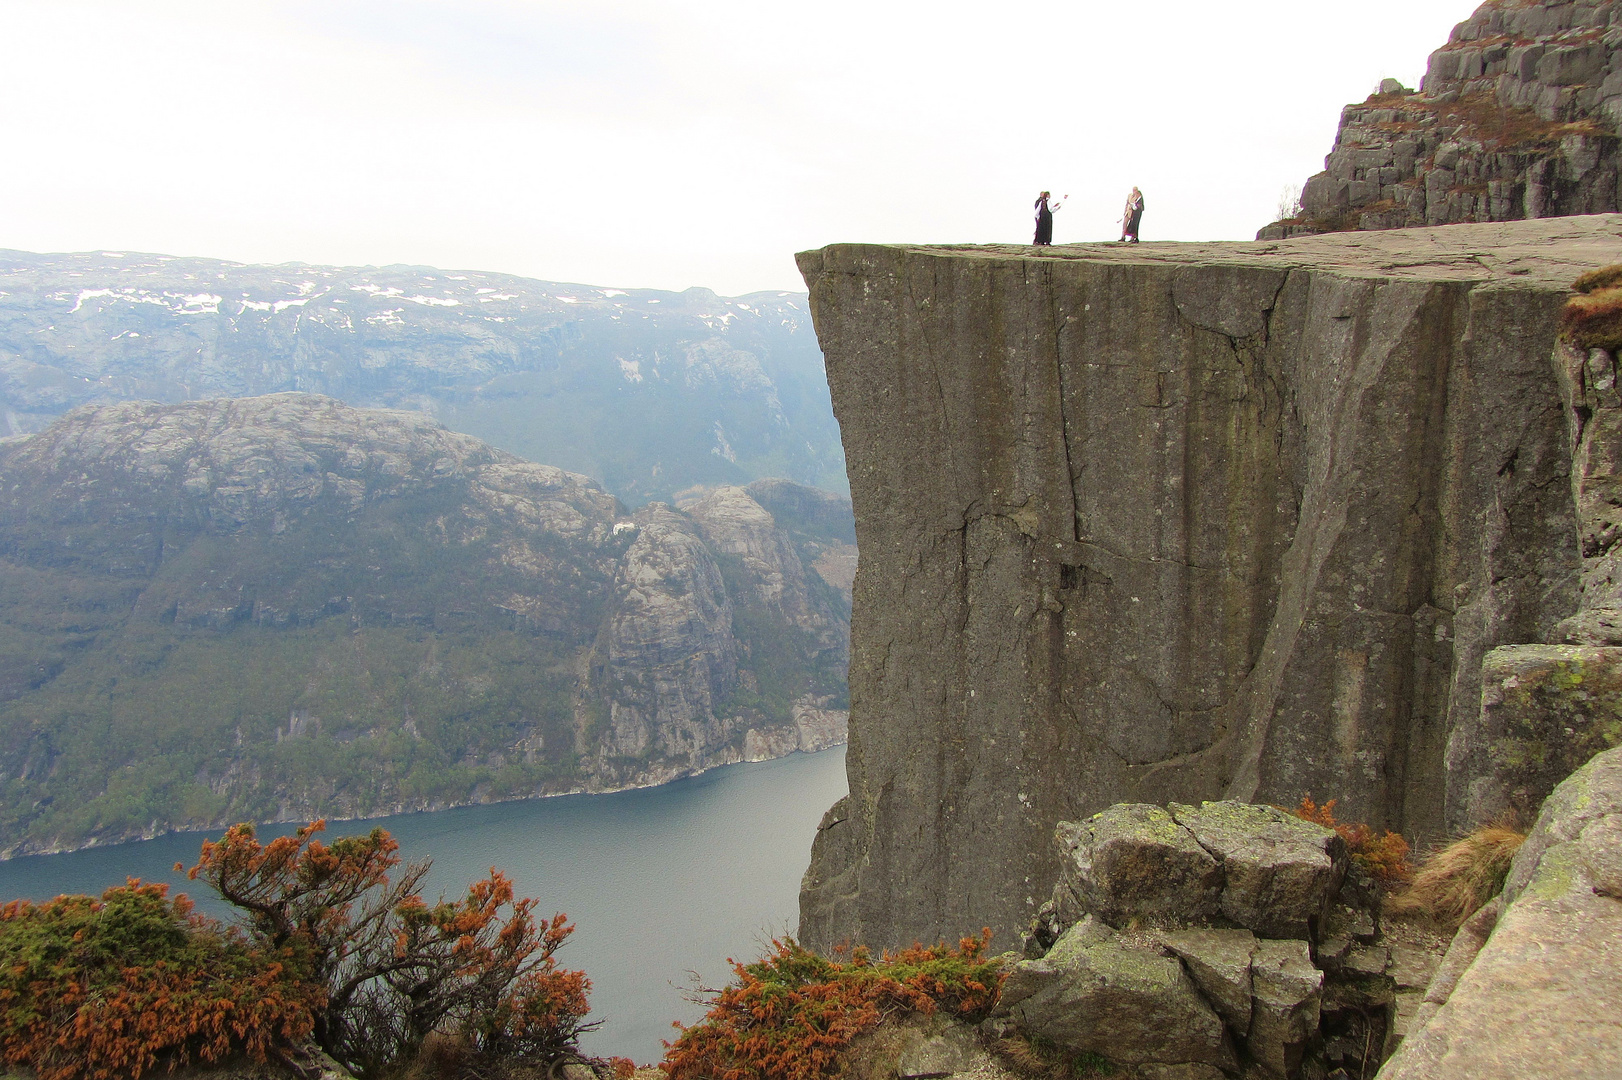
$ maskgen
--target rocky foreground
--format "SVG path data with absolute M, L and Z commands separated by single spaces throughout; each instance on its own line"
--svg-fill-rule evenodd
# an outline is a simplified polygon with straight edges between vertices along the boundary
M 654 502 L 632 513 L 587 477 L 517 459 L 415 413 L 355 409 L 319 395 L 284 394 L 172 405 L 143 402 L 78 408 L 41 434 L 0 443 L 0 849 L 12 855 L 237 821 L 351 817 L 539 794 L 653 784 L 729 762 L 823 748 L 843 741 L 850 576 L 856 561 L 847 503 L 779 480 L 701 492 L 680 507 Z
M 877 1068 L 863 1061 L 869 1046 L 846 1055 L 869 1076 L 1003 1080 L 1033 1076 L 1026 1047 L 1037 1046 L 1078 1073 L 1134 1080 L 1307 1080 L 1475 1080 L 1537 1077 L 1563 1080 L 1615 1075 L 1622 1015 L 1622 747 L 1601 753 L 1555 788 L 1510 865 L 1506 884 L 1449 941 L 1419 925 L 1382 916 L 1382 894 L 1335 831 L 1268 807 L 1228 801 L 1188 805 L 1120 804 L 1055 830 L 1058 882 L 1024 940 L 1024 954 L 999 957 L 1005 978 L 990 1017 L 976 1024 L 937 1019 L 909 1024 L 869 1042 L 884 1056 Z

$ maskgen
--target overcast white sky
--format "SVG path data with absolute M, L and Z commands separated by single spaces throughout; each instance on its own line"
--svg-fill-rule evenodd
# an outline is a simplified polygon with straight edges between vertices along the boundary
M 416 263 L 616 286 L 709 287 L 724 293 L 801 287 L 791 253 L 836 241 L 980 242 L 1029 240 L 1032 199 L 1041 187 L 1072 197 L 1057 219 L 1056 240 L 1111 239 L 1129 186 L 1146 192 L 1145 239 L 1247 239 L 1274 217 L 1280 190 L 1322 168 L 1343 103 L 1364 98 L 1384 75 L 1417 85 L 1426 57 L 1473 8 L 1473 0 L 1266 0 L 1049 3 L 717 0 L 281 0 L 0 0 L 0 246 L 42 251 L 129 249 L 260 262 Z

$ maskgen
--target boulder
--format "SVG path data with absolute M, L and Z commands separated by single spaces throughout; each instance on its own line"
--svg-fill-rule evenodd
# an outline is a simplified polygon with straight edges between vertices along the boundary
M 1205 920 L 1218 913 L 1223 873 L 1216 860 L 1165 808 L 1144 804 L 1117 804 L 1081 823 L 1060 822 L 1054 835 L 1061 852 L 1061 876 L 1055 891 L 1055 912 L 1061 925 L 1070 925 L 1089 912 L 1118 929 L 1134 918 L 1160 925 L 1176 925 Z
M 1483 662 L 1481 716 L 1467 736 L 1483 763 L 1467 794 L 1470 821 L 1486 824 L 1508 811 L 1529 822 L 1555 786 L 1600 751 L 1622 744 L 1622 647 L 1529 644 L 1496 647 Z M 1467 735 L 1461 732 L 1458 742 L 1463 746 Z
M 895 1074 L 901 1080 L 923 1080 L 946 1077 L 972 1071 L 988 1058 L 971 1030 L 952 1024 L 933 1034 L 922 1034 L 903 1051 L 897 1060 Z
M 1091 915 L 1067 930 L 1043 958 L 1019 962 L 1004 983 L 1000 1001 L 1020 1030 L 1049 1040 L 1073 1052 L 1090 1052 L 1130 1065 L 1199 1063 L 1223 1069 L 1237 1065 L 1221 1022 L 1176 958 L 1164 956 L 1155 946 L 1127 941 Z
M 1435 962 L 1421 953 L 1422 938 L 1408 932 L 1399 958 L 1372 915 L 1377 888 L 1371 879 L 1359 880 L 1338 834 L 1274 808 L 1229 802 L 1208 802 L 1199 807 L 1117 804 L 1081 823 L 1060 822 L 1055 835 L 1062 865 L 1054 897 L 1040 908 L 1025 939 L 1025 962 L 1011 958 L 995 1033 L 1018 1031 L 1117 1062 L 1135 1079 L 1152 1065 L 1196 1075 L 1234 1059 L 1247 1076 L 1295 1080 L 1339 1069 L 1361 1077 L 1374 1068 L 1392 1043 L 1391 1016 L 1396 1004 L 1397 968 L 1411 997 Z M 1188 1016 L 1209 1026 L 1209 1011 L 1219 1019 L 1217 1031 L 1189 1043 Z M 1594 871 L 1622 894 L 1621 862 Z
M 1200 845 L 1221 861 L 1223 878 L 1219 907 L 1222 916 L 1265 937 L 1309 939 L 1316 936 L 1320 923 L 1336 900 L 1346 867 L 1345 844 L 1333 830 L 1303 820 L 1277 808 L 1230 801 L 1202 803 L 1198 808 L 1173 803 L 1170 809 L 1177 822 L 1191 832 Z
M 1253 1009 L 1245 1046 L 1250 1057 L 1274 1077 L 1296 1077 L 1306 1049 L 1318 1031 L 1323 974 L 1313 966 L 1307 943 L 1299 940 L 1259 940 L 1251 962 Z

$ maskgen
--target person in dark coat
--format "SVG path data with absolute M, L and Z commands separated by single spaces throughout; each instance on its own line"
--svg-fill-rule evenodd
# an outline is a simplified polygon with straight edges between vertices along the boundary
M 1062 204 L 1049 207 L 1050 192 L 1042 191 L 1035 203 L 1036 221 L 1034 244 L 1044 246 L 1051 245 L 1053 228 L 1053 213 L 1062 207 Z
M 1135 243 L 1139 242 L 1139 228 L 1144 209 L 1144 198 L 1138 188 L 1134 185 L 1127 201 L 1123 218 L 1123 229 L 1121 241 Z

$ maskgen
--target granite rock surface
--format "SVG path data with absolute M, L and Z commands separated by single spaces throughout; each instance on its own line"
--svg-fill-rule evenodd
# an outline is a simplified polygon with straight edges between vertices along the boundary
M 1061 822 L 1055 831 L 1061 869 L 1053 900 L 1041 909 L 1025 937 L 1024 960 L 1013 960 L 988 1032 L 1041 1038 L 1124 1067 L 1144 1065 L 1293 1080 L 1324 1076 L 1337 1067 L 1362 1076 L 1377 1067 L 1390 1040 L 1396 974 L 1422 966 L 1382 942 L 1365 889 L 1355 878 L 1343 840 L 1334 831 L 1269 807 L 1222 801 L 1195 807 L 1119 804 L 1082 823 Z M 1191 987 L 1209 1011 L 1182 1006 Z M 1190 847 L 1207 855 L 1205 863 L 1190 859 Z

